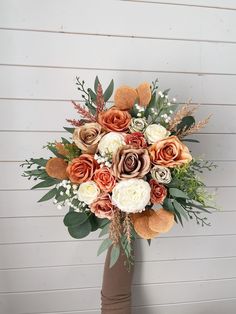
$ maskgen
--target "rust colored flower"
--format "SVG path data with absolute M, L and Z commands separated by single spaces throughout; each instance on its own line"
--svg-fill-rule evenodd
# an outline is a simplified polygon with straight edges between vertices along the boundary
M 146 140 L 145 139 L 143 133 L 139 132 L 133 132 L 135 133 L 127 134 L 125 137 L 125 143 L 128 145 L 130 145 L 135 148 L 146 148 L 147 146 Z
M 86 123 L 80 127 L 76 128 L 73 134 L 73 140 L 78 148 L 80 148 L 84 153 L 93 154 L 95 153 L 99 142 L 104 133 L 100 124 L 95 122 L 90 122 L 92 123 Z
M 107 192 L 111 192 L 116 183 L 115 177 L 113 175 L 111 171 L 108 167 L 103 167 L 101 168 L 100 168 L 95 171 L 93 180 L 94 180 L 102 191 Z
M 152 179 L 149 182 L 149 183 L 151 187 L 151 202 L 154 204 L 162 204 L 167 195 L 167 190 L 165 186 L 157 182 L 156 180 Z
M 130 110 L 133 106 L 135 102 L 136 99 L 138 99 L 138 95 L 136 90 L 135 89 L 128 86 L 120 86 L 115 92 L 114 98 L 115 106 L 121 110 Z
M 111 201 L 111 198 L 109 194 L 107 193 L 102 193 L 90 206 L 90 210 L 99 218 L 106 218 L 110 220 L 113 218 L 114 214 L 114 207 Z
M 111 131 L 122 132 L 128 129 L 129 126 L 131 121 L 131 116 L 127 111 L 123 111 L 115 108 L 116 107 L 112 107 L 112 108 L 106 111 L 99 113 L 98 117 L 98 121 L 101 125 L 106 131 Z
M 68 177 L 66 170 L 68 165 L 66 161 L 64 159 L 55 157 L 48 160 L 46 164 L 46 171 L 49 176 L 57 179 L 62 180 L 67 179 Z
M 116 153 L 113 157 L 113 172 L 115 176 L 118 180 L 124 180 L 134 178 L 142 178 L 149 172 L 150 168 L 150 158 L 147 150 L 142 148 L 138 149 L 134 148 L 130 146 L 123 146 L 118 149 Z
M 171 136 L 167 138 L 159 141 L 155 143 L 151 146 L 149 148 L 150 157 L 153 164 L 169 167 L 173 167 L 181 165 L 190 162 L 192 159 L 192 157 L 187 146 L 182 143 L 178 138 L 177 136 Z
M 147 239 L 151 239 L 158 235 L 160 233 L 153 230 L 149 227 L 149 218 L 151 214 L 151 212 L 150 210 L 146 210 L 141 213 L 131 214 L 131 221 L 133 222 L 134 228 L 137 234 L 142 238 Z
M 163 208 L 160 209 L 156 211 L 152 211 L 150 216 L 148 226 L 149 224 L 149 228 L 156 232 L 165 233 L 167 232 L 173 227 L 174 223 L 174 214 L 169 211 L 168 211 Z
M 142 106 L 147 106 L 149 103 L 151 99 L 151 91 L 150 84 L 146 82 L 145 82 L 141 84 L 136 89 L 138 94 L 139 100 L 139 105 Z
M 78 184 L 91 180 L 94 174 L 95 170 L 99 168 L 99 166 L 95 159 L 90 155 L 88 154 L 83 154 L 78 157 L 79 158 L 74 158 L 68 166 L 67 168 L 67 172 L 68 176 L 72 183 Z

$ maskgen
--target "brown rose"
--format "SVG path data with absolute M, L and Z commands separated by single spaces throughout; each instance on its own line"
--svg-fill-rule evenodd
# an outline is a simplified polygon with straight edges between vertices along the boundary
M 94 154 L 96 151 L 99 142 L 104 133 L 100 124 L 95 122 L 90 122 L 92 123 L 85 123 L 85 124 L 81 126 L 76 128 L 73 134 L 73 140 L 77 146 L 79 148 L 85 153 Z
M 67 169 L 67 173 L 71 182 L 77 184 L 91 180 L 94 174 L 95 170 L 99 168 L 99 166 L 95 159 L 90 155 L 88 154 L 83 154 L 77 158 L 74 158 L 68 166 Z
M 139 132 L 133 132 L 135 133 L 127 134 L 125 137 L 125 143 L 128 145 L 130 145 L 135 148 L 146 148 L 147 146 L 146 140 L 145 139 L 143 133 Z
M 177 136 L 171 136 L 167 138 L 159 141 L 155 143 L 151 146 L 149 147 L 149 151 L 151 160 L 153 164 L 169 167 L 173 167 L 187 163 L 191 161 L 192 157 L 186 145 L 185 145 L 179 140 Z
M 138 149 L 133 148 L 130 146 L 123 146 L 118 149 L 116 153 L 113 157 L 113 172 L 116 178 L 120 180 L 122 180 L 134 178 L 141 178 L 149 172 L 150 168 L 150 158 L 147 150 L 142 148 Z
M 50 159 L 49 159 L 46 164 L 46 171 L 49 176 L 60 180 L 63 180 L 68 178 L 67 172 L 66 171 L 68 164 L 64 159 L 55 157 Z
M 114 207 L 111 201 L 111 198 L 109 194 L 107 193 L 102 193 L 90 206 L 90 210 L 99 218 L 103 218 L 112 219 L 114 214 Z
M 111 170 L 107 167 L 103 167 L 101 168 L 96 170 L 94 176 L 93 180 L 94 180 L 102 191 L 107 192 L 111 192 L 116 183 L 115 177 L 112 174 Z
M 112 131 L 121 132 L 127 130 L 130 124 L 131 120 L 131 116 L 127 111 L 123 111 L 115 108 L 116 107 L 112 107 L 112 108 L 106 111 L 100 112 L 98 116 L 98 121 L 106 131 Z
M 156 181 L 157 180 L 151 179 L 149 182 L 151 189 L 151 202 L 154 204 L 162 204 L 167 195 L 167 190 L 164 185 L 161 184 Z

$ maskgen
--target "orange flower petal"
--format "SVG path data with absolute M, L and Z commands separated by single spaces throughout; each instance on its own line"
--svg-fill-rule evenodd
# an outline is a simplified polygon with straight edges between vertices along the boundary
M 121 110 L 130 110 L 133 106 L 135 102 L 135 101 L 138 97 L 138 95 L 135 89 L 128 86 L 120 86 L 116 91 L 114 97 L 115 106 Z
M 134 228 L 137 234 L 142 238 L 147 239 L 151 239 L 158 235 L 159 233 L 152 230 L 149 226 L 149 219 L 150 211 L 148 210 L 141 213 L 133 214 L 131 219 L 133 222 Z
M 68 178 L 66 171 L 68 165 L 67 162 L 64 161 L 64 159 L 55 157 L 56 158 L 53 158 L 49 159 L 46 165 L 46 171 L 49 176 L 58 179 L 62 180 Z
M 151 91 L 150 84 L 146 82 L 144 82 L 138 86 L 137 89 L 136 88 L 139 98 L 139 105 L 142 106 L 147 106 L 149 103 L 151 99 Z
M 174 224 L 174 214 L 168 211 L 163 208 L 162 208 L 157 211 L 152 211 L 149 217 L 149 221 L 148 224 L 149 228 L 155 232 L 164 233 L 168 232 L 173 226 Z

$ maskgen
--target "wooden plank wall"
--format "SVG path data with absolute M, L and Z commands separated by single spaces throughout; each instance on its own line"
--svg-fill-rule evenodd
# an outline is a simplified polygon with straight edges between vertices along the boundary
M 202 142 L 193 148 L 194 154 L 216 161 L 219 166 L 215 172 L 206 175 L 208 189 L 217 193 L 217 201 L 222 210 L 211 216 L 212 227 L 202 228 L 190 223 L 183 231 L 178 225 L 169 233 L 153 241 L 151 248 L 144 242 L 137 241 L 136 271 L 134 281 L 134 314 L 141 314 L 201 314 L 232 314 L 236 312 L 236 215 L 235 204 L 236 182 L 236 58 L 236 3 L 232 0 L 111 1 L 51 0 L 44 1 L 34 0 L 0 0 L 0 163 L 0 314 L 99 314 L 99 299 L 104 256 L 96 258 L 97 248 L 100 242 L 96 234 L 80 241 L 71 239 L 63 225 L 62 220 L 66 210 L 57 210 L 51 203 L 37 204 L 36 200 L 42 195 L 42 191 L 29 191 L 31 184 L 21 176 L 20 164 L 26 157 L 47 155 L 41 148 L 47 140 L 60 138 L 65 119 L 75 116 L 70 99 L 81 100 L 75 88 L 75 76 L 81 76 L 90 86 L 97 74 L 105 85 L 113 77 L 117 86 L 124 83 L 135 86 L 140 82 L 159 78 L 161 89 L 172 87 L 171 96 L 182 102 L 191 97 L 194 103 L 200 103 L 199 119 L 212 112 L 213 116 L 209 125 L 196 136 Z

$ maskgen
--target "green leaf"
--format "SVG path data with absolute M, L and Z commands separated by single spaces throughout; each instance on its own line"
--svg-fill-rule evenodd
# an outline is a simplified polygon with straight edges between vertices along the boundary
M 182 139 L 181 138 L 182 142 L 187 142 L 200 143 L 200 141 L 195 139 Z
M 188 202 L 187 205 L 191 205 L 189 206 L 197 208 L 199 209 L 210 214 L 212 213 L 212 212 L 208 210 L 204 207 L 200 205 L 193 203 Z M 207 208 L 211 208 L 213 209 L 215 208 L 210 206 Z
M 88 219 L 84 223 L 79 225 L 73 226 L 68 227 L 68 231 L 70 235 L 74 238 L 79 239 L 86 237 L 91 231 L 91 225 Z
M 109 225 L 111 224 L 106 224 L 102 229 L 99 235 L 99 238 L 103 236 L 104 236 L 104 235 L 109 233 Z
M 146 108 L 144 112 L 144 115 L 147 119 L 151 111 L 151 109 L 155 107 L 156 103 L 156 93 L 154 93 L 151 98 L 150 102 Z
M 173 203 L 176 210 L 177 211 L 178 211 L 180 215 L 182 215 L 188 222 L 188 218 L 189 218 L 187 213 L 186 212 L 184 208 L 178 201 L 174 199 Z
M 61 137 L 63 145 L 64 144 L 71 144 L 69 140 L 63 137 Z
M 177 210 L 175 210 L 175 219 L 178 224 L 178 220 L 180 222 L 182 227 L 183 227 L 183 222 L 181 216 Z
M 106 250 L 112 245 L 112 240 L 109 238 L 107 238 L 103 240 L 98 250 L 97 255 L 98 256 L 104 252 Z
M 117 261 L 119 257 L 120 253 L 120 246 L 118 245 L 113 245 L 112 250 L 111 248 L 110 263 L 109 268 L 110 266 L 110 268 L 114 266 L 114 265 Z
M 47 163 L 48 159 L 41 158 L 37 159 L 31 158 L 30 161 L 33 162 L 33 163 L 43 167 L 45 167 Z
M 74 133 L 75 128 L 68 127 L 64 127 L 64 129 L 68 132 L 72 134 Z
M 177 132 L 178 132 L 184 129 L 186 130 L 188 129 L 195 124 L 195 120 L 193 116 L 187 116 L 183 118 L 181 122 L 177 125 Z
M 96 101 L 96 93 L 92 91 L 93 90 L 89 88 L 88 90 L 89 96 L 90 94 L 91 99 L 95 104 Z
M 183 198 L 188 199 L 189 197 L 182 191 L 176 188 L 169 188 L 169 193 L 171 196 L 179 198 Z
M 77 226 L 83 224 L 88 218 L 87 214 L 85 213 L 81 213 L 73 211 L 69 211 L 65 216 L 63 221 L 66 226 L 68 227 L 73 226 Z
M 166 197 L 163 203 L 163 208 L 169 211 L 174 212 L 175 210 L 171 199 Z
M 103 95 L 105 103 L 106 102 L 110 99 L 110 98 L 113 92 L 114 88 L 114 83 L 113 79 L 112 79 L 109 85 L 105 91 Z
M 48 192 L 39 200 L 37 201 L 40 202 L 41 202 L 49 200 L 53 198 L 57 193 L 57 188 L 54 188 Z
M 47 146 L 47 147 L 56 157 L 64 159 L 66 157 L 64 156 L 59 153 L 58 152 L 57 148 L 53 146 Z
M 99 218 L 97 220 L 98 226 L 99 228 L 103 228 L 105 225 L 110 223 L 110 220 L 106 218 L 101 218 L 103 219 Z
M 60 182 L 59 180 L 52 178 L 48 178 L 47 180 L 43 181 L 42 181 L 31 188 L 32 190 L 35 189 L 40 188 L 44 188 L 52 186 Z
M 100 83 L 98 76 L 96 76 L 94 84 L 94 88 L 95 92 L 97 91 L 98 83 Z

